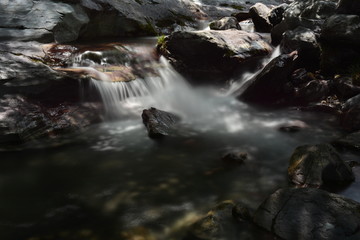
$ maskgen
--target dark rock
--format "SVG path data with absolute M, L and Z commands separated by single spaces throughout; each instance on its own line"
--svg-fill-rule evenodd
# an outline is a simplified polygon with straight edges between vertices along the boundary
M 338 4 L 338 6 L 336 12 L 339 14 L 349 14 L 360 15 L 360 2 L 356 0 L 340 0 Z
M 219 20 L 215 21 L 214 21 L 210 23 L 210 29 L 215 30 L 227 30 L 232 28 L 240 30 L 240 26 L 236 18 L 234 17 L 226 17 Z
M 341 121 L 343 128 L 344 128 L 351 131 L 356 131 L 360 130 L 360 94 L 359 94 L 347 100 L 343 105 L 342 111 L 343 113 L 341 117 Z
M 1 135 L 4 137 L 1 142 L 1 147 L 6 146 L 16 147 L 20 144 L 29 142 L 41 139 L 45 139 L 49 138 L 53 139 L 60 137 L 65 134 L 73 133 L 87 127 L 92 124 L 100 122 L 102 119 L 101 108 L 96 104 L 62 104 L 52 107 L 45 106 L 28 98 L 25 98 L 19 95 L 4 95 L 0 100 L 0 108 L 2 113 L 2 117 L 0 122 L 1 128 Z
M 278 24 L 282 21 L 283 17 L 283 15 L 285 11 L 288 6 L 288 4 L 284 3 L 272 9 L 271 10 L 268 18 L 270 23 L 274 26 Z
M 342 100 L 346 100 L 360 94 L 360 86 L 354 85 L 353 83 L 353 79 L 349 77 L 341 77 L 334 79 L 332 82 L 332 86 L 337 96 Z
M 269 16 L 271 9 L 269 8 L 265 5 L 261 3 L 257 3 L 249 9 L 249 13 L 254 23 L 256 31 L 261 32 L 270 32 L 272 27 L 271 23 L 269 21 Z
M 326 20 L 323 26 L 321 36 L 322 55 L 321 60 L 321 70 L 325 73 L 329 74 L 340 73 L 348 73 L 353 70 L 351 68 L 358 65 L 358 57 L 360 53 L 360 17 L 357 15 L 333 15 Z
M 221 159 L 224 163 L 233 164 L 242 164 L 247 158 L 247 154 L 246 152 L 236 151 L 231 151 L 233 152 L 226 153 Z
M 161 53 L 168 57 L 172 62 L 180 71 L 194 74 L 198 73 L 205 74 L 208 76 L 217 74 L 220 76 L 227 75 L 231 76 L 235 71 L 246 64 L 270 53 L 273 48 L 258 34 L 232 29 L 229 30 L 219 31 L 212 30 L 208 31 L 182 32 L 175 32 L 165 39 L 158 47 Z
M 251 17 L 249 13 L 250 12 L 237 12 L 236 14 L 232 14 L 232 16 L 236 18 L 238 21 L 239 22 L 252 18 Z
M 330 93 L 330 89 L 327 81 L 323 80 L 312 80 L 303 86 L 299 88 L 296 92 L 295 101 L 301 104 L 307 104 L 313 102 L 317 102 L 321 100 L 326 99 Z
M 322 24 L 323 24 L 325 19 L 326 19 L 335 13 L 336 6 L 337 0 L 324 1 L 322 0 L 295 0 L 287 7 L 283 15 L 283 21 L 274 27 L 272 31 L 272 40 L 273 44 L 277 44 L 281 41 L 282 35 L 285 31 L 294 29 L 300 26 L 311 29 L 316 33 L 320 33 Z
M 349 167 L 340 157 L 334 148 L 328 144 L 321 144 L 317 145 L 306 145 L 296 148 L 291 157 L 288 170 L 288 175 L 291 182 L 297 186 L 302 187 L 319 187 L 330 186 L 330 184 L 334 184 L 343 185 L 354 180 L 354 175 Z
M 308 127 L 305 122 L 299 121 L 290 121 L 290 122 L 283 124 L 279 127 L 279 130 L 283 132 L 292 133 L 297 132 L 303 129 Z
M 297 50 L 298 56 L 297 62 L 298 67 L 305 67 L 309 71 L 316 70 L 319 68 L 320 60 L 320 46 L 317 41 L 315 33 L 311 30 L 307 28 L 302 27 L 298 27 L 293 30 L 289 30 L 284 33 L 283 38 L 281 42 L 281 51 L 284 53 L 289 53 L 293 51 Z
M 294 58 L 296 58 L 296 54 L 284 54 L 274 59 L 256 76 L 247 83 L 240 91 L 239 95 L 239 99 L 247 102 L 263 104 L 274 104 L 283 99 L 288 95 L 284 87 L 289 80 L 290 80 L 290 76 L 293 71 L 294 62 Z
M 253 219 L 253 215 L 248 207 L 241 203 L 238 203 L 233 207 L 232 212 L 232 216 L 239 221 L 252 221 Z
M 308 83 L 309 82 L 316 79 L 314 75 L 310 72 L 308 72 L 305 68 L 301 68 L 294 71 L 291 76 L 291 83 L 296 86 L 297 86 Z
M 174 115 L 174 114 L 159 110 L 155 108 L 149 108 L 151 109 L 147 109 L 143 110 L 142 116 L 143 122 L 146 127 L 148 131 L 149 137 L 154 138 L 159 138 L 164 136 L 169 135 L 174 132 L 174 127 L 176 123 L 180 120 L 178 116 Z
M 254 219 L 258 225 L 274 233 L 283 239 L 288 240 L 298 239 L 307 240 L 351 240 L 360 239 L 359 222 L 360 222 L 359 203 L 336 194 L 332 194 L 322 190 L 316 189 L 307 188 L 303 189 L 280 189 L 267 198 L 256 211 Z

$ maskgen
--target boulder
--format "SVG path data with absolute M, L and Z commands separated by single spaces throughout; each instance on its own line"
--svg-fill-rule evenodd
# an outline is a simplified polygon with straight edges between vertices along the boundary
M 332 144 L 338 148 L 343 148 L 355 151 L 360 151 L 360 132 L 355 132 L 350 134 L 349 134 L 332 142 Z
M 328 144 L 319 144 L 317 145 L 305 145 L 296 148 L 291 157 L 288 169 L 288 176 L 291 182 L 297 186 L 302 187 L 323 187 L 330 186 L 330 184 L 344 185 L 354 180 L 354 176 L 350 168 L 341 158 L 334 148 Z
M 269 8 L 265 5 L 261 3 L 256 3 L 256 4 L 252 6 L 249 10 L 249 13 L 254 23 L 256 31 L 259 32 L 270 32 L 272 27 L 272 26 L 269 20 L 269 17 L 271 9 Z
M 10 40 L 14 39 L 27 41 L 31 40 L 35 40 L 43 42 L 51 42 L 55 41 L 61 43 L 74 41 L 78 39 L 91 39 L 103 37 L 132 36 L 138 36 L 155 35 L 158 33 L 168 33 L 176 28 L 191 27 L 197 27 L 196 19 L 201 17 L 202 12 L 196 4 L 188 0 L 183 1 L 173 0 L 141 1 L 123 0 L 125 1 L 107 0 L 60 1 L 53 1 L 41 0 L 37 1 L 26 0 L 22 1 L 1 1 L 0 6 L 0 40 Z
M 358 61 L 357 59 L 360 53 L 360 17 L 357 15 L 333 15 L 326 20 L 323 26 L 321 36 L 321 45 L 322 49 L 321 66 L 322 71 L 328 74 L 341 73 L 349 73 L 352 67 L 358 66 Z
M 240 31 L 240 26 L 237 19 L 234 17 L 226 17 L 219 20 L 215 21 L 214 21 L 210 23 L 210 29 L 215 30 L 223 30 L 232 29 L 230 28 L 239 29 Z
M 311 29 L 316 33 L 320 33 L 322 25 L 326 19 L 335 13 L 337 0 L 324 1 L 322 0 L 294 0 L 286 9 L 283 14 L 283 21 L 274 27 L 272 31 L 272 42 L 277 45 L 280 41 L 284 32 L 288 30 L 292 30 L 300 26 Z
M 344 76 L 334 79 L 332 82 L 332 87 L 337 96 L 342 100 L 346 100 L 360 94 L 360 86 L 354 84 L 353 78 Z
M 238 94 L 238 98 L 246 102 L 261 104 L 275 104 L 280 102 L 289 95 L 285 85 L 289 82 L 291 73 L 293 72 L 294 61 L 296 57 L 296 54 L 284 54 L 272 60 L 269 64 L 265 66 L 263 70 L 252 79 L 247 82 L 240 90 Z
M 356 0 L 340 0 L 337 7 L 336 12 L 339 14 L 349 14 L 360 15 L 360 2 Z
M 328 82 L 329 81 L 321 80 L 313 80 L 300 87 L 296 90 L 295 101 L 299 104 L 305 105 L 314 102 L 318 102 L 321 100 L 325 99 L 329 96 L 330 92 L 330 88 Z
M 280 5 L 276 7 L 275 7 L 272 9 L 271 10 L 268 17 L 269 21 L 270 22 L 272 26 L 274 26 L 280 23 L 283 19 L 283 15 L 288 6 L 289 5 L 285 3 Z
M 300 26 L 293 30 L 289 30 L 284 33 L 283 38 L 281 42 L 281 51 L 284 53 L 289 53 L 296 50 L 298 52 L 298 56 L 297 63 L 298 67 L 305 67 L 309 71 L 313 71 L 319 69 L 320 59 L 320 46 L 317 40 L 315 33 L 311 30 Z
M 245 12 L 241 11 L 243 12 L 238 12 L 234 14 L 231 15 L 236 18 L 238 21 L 239 22 L 252 18 L 251 17 L 249 13 L 250 12 Z
M 165 136 L 170 135 L 174 132 L 175 128 L 175 124 L 180 120 L 178 116 L 174 115 L 174 114 L 159 110 L 155 108 L 149 108 L 151 109 L 147 109 L 143 110 L 142 116 L 143 122 L 146 128 L 147 128 L 148 134 L 150 138 L 159 138 Z
M 258 58 L 267 55 L 272 51 L 272 47 L 257 33 L 251 33 L 234 29 L 219 31 L 212 30 L 208 31 L 195 31 L 191 32 L 185 31 L 175 32 L 158 44 L 158 48 L 163 55 L 167 56 L 170 60 L 181 72 L 186 73 L 210 76 L 212 75 L 227 76 L 231 76 L 235 71 L 253 61 L 258 60 Z
M 53 144 L 62 144 L 55 139 L 62 137 L 65 134 L 73 133 L 83 129 L 91 125 L 102 121 L 102 109 L 100 105 L 95 103 L 69 104 L 65 103 L 50 107 L 26 97 L 19 95 L 3 95 L 0 100 L 0 109 L 2 113 L 0 121 L 1 128 L 0 129 L 1 136 L 0 143 L 0 149 L 17 149 L 23 144 L 32 143 L 29 147 L 36 147 L 35 141 L 43 139 L 47 139 L 51 138 Z
M 260 206 L 255 213 L 254 219 L 255 223 L 285 240 L 299 239 L 304 240 L 354 240 L 360 238 L 360 215 L 359 211 L 360 205 L 359 203 L 336 194 L 329 193 L 320 189 L 304 188 L 298 189 L 280 189 L 268 197 Z
M 360 94 L 357 95 L 347 100 L 343 105 L 342 110 L 341 123 L 342 127 L 350 131 L 356 131 L 360 130 Z

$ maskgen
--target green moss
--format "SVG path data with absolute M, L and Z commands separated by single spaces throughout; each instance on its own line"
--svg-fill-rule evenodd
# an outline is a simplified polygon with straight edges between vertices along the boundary
M 162 36 L 159 36 L 157 40 L 157 44 L 162 46 L 163 45 L 164 45 L 166 40 L 166 36 L 164 35 L 160 35 Z

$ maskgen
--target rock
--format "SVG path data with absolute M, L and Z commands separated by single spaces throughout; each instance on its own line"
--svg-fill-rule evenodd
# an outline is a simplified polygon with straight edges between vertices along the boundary
M 327 98 L 330 93 L 330 89 L 327 81 L 323 80 L 312 80 L 303 86 L 298 89 L 297 89 L 296 93 L 295 100 L 297 103 L 305 105 L 309 103 L 315 102 L 319 102 L 319 101 Z
M 320 33 L 322 24 L 323 24 L 325 19 L 326 19 L 335 13 L 336 6 L 337 0 L 324 1 L 322 0 L 294 0 L 286 9 L 283 15 L 283 21 L 274 27 L 272 31 L 272 40 L 273 44 L 278 44 L 280 41 L 284 32 L 288 30 L 292 30 L 300 26 L 311 29 L 316 33 Z
M 306 145 L 297 147 L 291 157 L 288 169 L 288 175 L 291 182 L 297 186 L 302 187 L 319 187 L 330 186 L 330 184 L 344 185 L 354 180 L 354 175 L 349 167 L 340 157 L 334 148 L 328 144 L 319 144 L 317 145 Z
M 319 68 L 320 60 L 320 46 L 317 40 L 315 33 L 311 30 L 307 28 L 302 27 L 298 27 L 293 30 L 289 30 L 284 33 L 283 38 L 281 42 L 281 51 L 284 53 L 289 53 L 296 50 L 298 52 L 298 56 L 297 63 L 298 67 L 305 67 L 309 71 L 317 70 Z
M 357 95 L 349 99 L 343 104 L 342 111 L 343 113 L 341 117 L 341 125 L 346 129 L 350 131 L 355 131 L 360 130 L 360 94 Z
M 235 204 L 233 201 L 225 201 L 220 203 L 216 206 L 203 217 L 191 225 L 187 235 L 183 240 L 204 240 L 227 239 L 274 239 L 273 235 L 259 228 L 252 223 L 252 219 L 250 211 L 247 207 L 240 203 Z
M 360 207 L 359 203 L 341 196 L 317 189 L 306 188 L 304 189 L 280 189 L 267 198 L 256 211 L 254 218 L 256 224 L 274 233 L 281 238 L 285 240 L 299 239 L 306 240 L 347 240 L 360 238 L 359 224 L 360 220 L 360 214 L 358 210 Z
M 360 15 L 360 2 L 356 0 L 340 0 L 337 7 L 336 12 L 338 14 L 348 14 L 352 15 L 352 14 L 356 15 Z
M 175 66 L 182 72 L 189 73 L 193 75 L 205 75 L 210 77 L 217 74 L 220 77 L 225 75 L 230 76 L 237 70 L 250 62 L 255 60 L 270 53 L 273 48 L 258 34 L 232 29 L 221 31 L 209 30 L 211 31 L 179 32 L 175 32 L 165 39 L 158 47 L 161 53 L 168 57 Z
M 298 120 L 294 120 L 296 121 L 291 121 L 287 123 L 281 125 L 278 129 L 283 132 L 292 133 L 297 132 L 303 129 L 308 127 L 306 123 Z
M 339 98 L 343 100 L 346 100 L 360 94 L 360 86 L 354 85 L 353 83 L 353 79 L 349 77 L 341 77 L 334 79 L 332 82 L 332 87 Z
M 277 103 L 285 98 L 288 94 L 285 88 L 286 83 L 290 81 L 290 76 L 293 71 L 294 62 L 294 58 L 296 58 L 296 54 L 284 54 L 274 59 L 257 75 L 246 84 L 244 86 L 240 91 L 238 98 L 246 102 L 262 104 L 273 104 Z
M 269 17 L 271 9 L 269 8 L 265 5 L 261 3 L 257 3 L 249 9 L 249 13 L 254 23 L 256 31 L 259 32 L 270 32 L 272 27 L 272 26 L 269 20 Z
M 343 148 L 352 150 L 356 151 L 360 151 L 360 132 L 356 132 L 349 134 L 332 142 L 332 144 L 338 148 Z
M 323 72 L 328 74 L 339 73 L 347 73 L 351 71 L 351 67 L 356 67 L 358 64 L 357 57 L 360 53 L 360 17 L 357 15 L 333 15 L 326 20 L 323 26 L 321 36 L 322 55 L 321 62 L 321 68 Z
M 274 26 L 280 23 L 283 19 L 283 15 L 285 11 L 288 6 L 289 5 L 285 3 L 280 5 L 276 7 L 275 7 L 272 9 L 271 10 L 268 17 L 269 21 L 270 22 L 272 26 Z
M 60 137 L 65 134 L 72 133 L 85 128 L 94 123 L 99 123 L 102 119 L 101 108 L 96 104 L 62 104 L 50 107 L 47 106 L 34 101 L 28 98 L 17 95 L 4 95 L 0 100 L 0 107 L 2 114 L 0 122 L 1 130 L 1 135 L 7 139 L 2 138 L 0 148 L 4 147 L 12 149 L 17 147 L 21 144 L 45 138 L 51 138 L 55 144 L 55 139 Z
M 73 1 L 53 1 L 41 0 L 37 1 L 25 0 L 20 2 L 16 1 L 2 1 L 0 4 L 0 40 L 10 40 L 14 39 L 27 41 L 31 40 L 35 40 L 43 42 L 51 42 L 55 41 L 61 43 L 74 41 L 78 39 L 91 39 L 103 37 L 132 36 L 138 36 L 155 35 L 158 33 L 168 33 L 174 29 L 190 27 L 197 27 L 196 19 L 201 17 L 202 12 L 199 6 L 188 0 L 181 1 L 175 0 L 139 1 L 126 0 L 122 1 L 110 0 L 83 0 L 79 2 Z
M 250 14 L 248 13 L 250 12 L 237 12 L 236 14 L 232 14 L 232 16 L 236 18 L 238 22 L 240 22 L 251 18 Z
M 301 86 L 299 85 L 305 84 L 311 81 L 316 79 L 313 73 L 309 72 L 304 68 L 299 68 L 292 73 L 291 78 L 291 83 L 296 86 Z
M 239 29 L 240 31 L 240 26 L 236 18 L 234 17 L 226 17 L 216 21 L 214 21 L 210 23 L 210 29 L 215 30 L 223 30 L 232 29 L 230 28 Z
M 237 151 L 233 151 L 225 154 L 221 159 L 224 163 L 233 164 L 242 164 L 247 158 L 247 153 L 245 152 Z
M 180 120 L 178 116 L 174 115 L 174 114 L 159 110 L 155 108 L 149 108 L 151 109 L 147 109 L 143 110 L 142 116 L 143 122 L 146 127 L 148 131 L 149 137 L 154 138 L 158 138 L 169 135 L 174 132 L 174 125 Z

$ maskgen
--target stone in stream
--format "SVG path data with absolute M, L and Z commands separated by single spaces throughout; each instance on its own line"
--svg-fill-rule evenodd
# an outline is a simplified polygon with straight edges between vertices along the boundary
M 294 61 L 296 58 L 296 52 L 291 54 L 285 54 L 281 55 L 274 59 L 258 74 L 252 79 L 247 82 L 243 87 L 238 94 L 238 98 L 243 101 L 251 103 L 271 105 L 283 101 L 288 95 L 286 85 L 290 80 L 291 73 L 293 72 Z
M 256 3 L 256 4 L 252 6 L 249 10 L 249 13 L 254 23 L 256 31 L 261 32 L 270 32 L 272 27 L 272 25 L 269 20 L 269 17 L 271 9 L 262 3 Z
M 352 131 L 356 131 L 360 130 L 360 94 L 357 95 L 349 99 L 343 104 L 342 111 L 341 121 L 342 127 L 348 130 Z
M 231 164 L 241 164 L 247 159 L 248 155 L 246 152 L 238 151 L 231 151 L 224 154 L 221 159 L 224 163 Z
M 358 57 L 360 53 L 360 16 L 356 15 L 349 15 L 340 14 L 331 16 L 327 19 L 322 27 L 321 38 L 322 55 L 321 62 L 321 70 L 325 73 L 329 74 L 338 73 L 354 73 L 359 72 L 358 67 Z
M 285 3 L 283 4 L 282 4 L 273 8 L 270 12 L 268 18 L 270 23 L 274 26 L 278 24 L 282 21 L 283 17 L 283 15 L 285 11 L 288 6 L 289 5 Z
M 302 27 L 298 27 L 293 30 L 288 30 L 283 34 L 283 38 L 280 45 L 282 53 L 289 53 L 296 50 L 298 53 L 297 67 L 305 67 L 309 71 L 318 70 L 320 61 L 320 46 L 317 40 L 316 34 L 310 29 Z
M 360 151 L 360 132 L 358 131 L 347 135 L 332 142 L 333 145 L 338 148 L 343 148 L 355 151 Z
M 182 72 L 192 75 L 205 76 L 209 78 L 216 76 L 223 79 L 227 76 L 232 76 L 234 72 L 242 69 L 250 63 L 268 54 L 272 51 L 272 47 L 257 33 L 251 33 L 234 29 L 229 30 L 219 31 L 214 30 L 206 31 L 183 31 L 175 32 L 158 43 L 158 48 L 162 54 L 169 58 L 176 68 Z
M 354 176 L 350 168 L 341 158 L 335 149 L 330 144 L 319 144 L 317 145 L 305 145 L 296 148 L 291 157 L 288 169 L 288 176 L 290 181 L 294 184 L 299 187 L 331 187 L 331 185 L 344 185 L 349 183 L 354 180 Z
M 360 205 L 359 203 L 336 194 L 329 193 L 323 190 L 310 188 L 302 188 L 298 189 L 281 189 L 272 194 L 264 201 L 256 211 L 254 215 L 254 220 L 256 224 L 273 233 L 285 240 L 292 240 L 296 239 L 307 240 L 353 240 L 360 239 Z
M 226 17 L 219 20 L 211 22 L 209 26 L 211 30 L 227 30 L 232 28 L 240 30 L 240 26 L 238 20 L 234 17 Z
M 152 107 L 153 108 L 143 110 L 142 116 L 143 122 L 146 128 L 147 128 L 148 134 L 150 138 L 160 138 L 164 136 L 170 135 L 174 132 L 176 123 L 179 122 L 180 118 L 174 114 L 168 112 L 162 111 Z
M 348 76 L 341 76 L 337 78 L 336 78 L 332 81 L 332 85 L 333 89 L 338 97 L 342 100 L 346 100 L 351 98 L 359 94 L 360 94 L 360 86 L 357 84 L 353 84 L 355 83 L 354 79 Z

